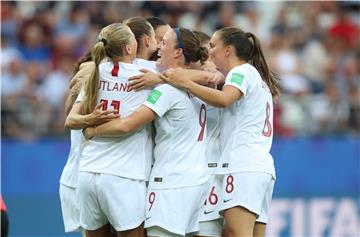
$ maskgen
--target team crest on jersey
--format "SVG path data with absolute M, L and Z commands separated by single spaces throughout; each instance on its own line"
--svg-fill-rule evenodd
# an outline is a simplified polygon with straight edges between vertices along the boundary
M 159 91 L 155 89 L 150 93 L 150 94 L 147 99 L 147 102 L 152 103 L 150 104 L 155 104 L 160 97 L 162 93 Z
M 239 73 L 233 73 L 231 78 L 230 82 L 237 84 L 239 86 L 241 86 L 244 79 L 244 75 Z

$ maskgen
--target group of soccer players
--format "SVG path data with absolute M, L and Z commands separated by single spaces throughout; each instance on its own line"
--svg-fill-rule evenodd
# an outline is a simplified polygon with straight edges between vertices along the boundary
M 98 41 L 87 55 L 80 60 L 70 84 L 71 88 L 66 104 L 67 117 L 64 125 L 71 130 L 71 147 L 69 157 L 60 180 L 60 197 L 66 232 L 83 230 L 83 236 L 142 236 L 264 236 L 275 178 L 275 171 L 270 150 L 272 142 L 273 97 L 277 97 L 280 93 L 278 81 L 268 67 L 257 36 L 235 27 L 229 27 L 218 30 L 210 37 L 204 33 L 183 28 L 172 28 L 158 18 L 133 17 L 121 23 L 113 23 L 103 28 L 99 34 Z

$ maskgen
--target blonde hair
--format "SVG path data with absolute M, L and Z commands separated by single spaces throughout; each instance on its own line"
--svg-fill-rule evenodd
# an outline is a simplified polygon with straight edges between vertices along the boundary
M 112 61 L 116 61 L 120 57 L 124 56 L 125 49 L 126 45 L 130 44 L 131 36 L 129 27 L 127 25 L 120 23 L 113 23 L 103 28 L 99 34 L 98 38 L 98 42 L 93 46 L 91 53 L 93 59 L 95 63 L 95 68 L 90 77 L 89 80 L 86 81 L 84 86 L 85 98 L 83 102 L 83 113 L 88 114 L 92 112 L 96 105 L 96 101 L 98 96 L 99 80 L 99 65 L 103 60 L 106 57 L 110 58 Z

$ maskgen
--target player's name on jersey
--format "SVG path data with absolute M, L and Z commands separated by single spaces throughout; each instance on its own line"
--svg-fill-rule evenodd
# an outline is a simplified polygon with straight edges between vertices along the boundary
M 115 82 L 111 82 L 102 80 L 100 80 L 99 87 L 98 89 L 100 90 L 107 91 L 117 91 L 130 92 L 131 90 L 128 85 L 128 83 Z

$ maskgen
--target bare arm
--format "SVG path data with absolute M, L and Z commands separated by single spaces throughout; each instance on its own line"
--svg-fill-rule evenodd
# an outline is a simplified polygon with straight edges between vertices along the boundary
M 144 73 L 139 75 L 133 76 L 128 79 L 130 88 L 136 91 L 141 90 L 147 88 L 153 87 L 155 85 L 163 82 L 158 74 L 153 72 L 146 69 L 141 69 L 140 71 Z
M 206 102 L 216 107 L 220 107 L 222 108 L 227 107 L 236 101 L 240 99 L 242 95 L 241 91 L 236 88 L 232 86 L 225 86 L 222 91 L 217 90 L 203 86 L 193 82 L 193 81 L 189 80 L 182 74 L 181 70 L 173 70 L 166 73 L 162 78 L 163 80 L 172 85 L 189 91 L 196 96 Z
M 129 78 L 129 82 L 130 88 L 135 90 L 136 91 L 151 87 L 155 85 L 160 83 L 164 83 L 164 82 L 161 78 L 161 74 L 157 74 L 146 69 L 141 69 L 140 71 L 145 73 L 143 74 L 134 76 Z M 184 69 L 182 75 L 188 79 L 197 83 L 204 85 L 206 85 L 213 80 L 214 76 L 214 73 L 207 71 L 196 70 L 190 69 Z
M 82 129 L 89 126 L 93 126 L 107 122 L 115 118 L 119 117 L 116 110 L 107 110 L 105 111 L 101 109 L 102 105 L 101 103 L 97 105 L 94 109 L 94 111 L 90 114 L 85 115 L 81 114 L 82 108 L 82 103 L 80 102 L 76 102 L 73 106 L 65 121 L 65 127 L 71 129 Z
M 126 135 L 137 130 L 144 125 L 156 119 L 156 113 L 152 110 L 146 106 L 142 105 L 137 110 L 127 117 L 115 119 L 109 122 L 100 125 L 96 127 L 89 127 L 83 130 L 83 133 L 86 139 L 89 139 L 94 136 L 103 137 L 117 137 Z
M 214 75 L 214 74 L 208 71 L 197 70 L 191 69 L 183 69 L 181 75 L 182 76 L 188 80 L 189 80 L 198 84 L 204 85 L 208 85 L 209 82 L 213 79 Z M 165 74 L 166 76 L 166 71 Z

